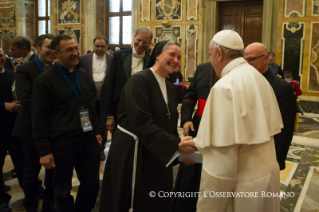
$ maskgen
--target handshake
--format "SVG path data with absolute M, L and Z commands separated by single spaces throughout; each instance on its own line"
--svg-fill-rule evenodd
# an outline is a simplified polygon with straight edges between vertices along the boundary
M 181 142 L 179 144 L 178 151 L 183 154 L 191 154 L 195 152 L 196 151 L 197 151 L 196 147 L 195 146 L 193 138 L 190 136 L 184 136 L 186 137 L 181 137 Z

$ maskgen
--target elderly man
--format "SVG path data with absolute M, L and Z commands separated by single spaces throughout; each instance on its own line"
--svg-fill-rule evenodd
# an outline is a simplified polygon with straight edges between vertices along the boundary
M 32 212 L 37 211 L 38 203 L 38 199 L 37 195 L 39 184 L 38 176 L 40 171 L 41 165 L 39 162 L 39 156 L 37 152 L 37 149 L 33 141 L 32 125 L 31 120 L 31 101 L 32 97 L 34 80 L 43 72 L 48 70 L 56 59 L 52 52 L 51 45 L 51 41 L 55 36 L 51 34 L 45 34 L 38 37 L 35 42 L 38 55 L 34 60 L 25 63 L 17 67 L 16 78 L 16 90 L 18 99 L 21 101 L 21 107 L 18 113 L 13 132 L 13 135 L 20 138 L 23 146 L 25 159 L 25 164 L 23 185 L 25 193 L 24 204 L 27 212 Z M 53 185 L 53 171 L 46 169 L 45 183 L 44 181 L 45 187 L 42 211 L 49 211 L 54 210 Z
M 20 139 L 15 138 L 11 136 L 11 133 L 13 128 L 17 113 L 20 107 L 20 101 L 13 101 L 13 96 L 11 90 L 11 86 L 15 79 L 15 73 L 12 71 L 4 68 L 5 62 L 5 58 L 3 50 L 0 47 L 0 167 L 1 171 L 0 176 L 0 212 L 11 212 L 11 207 L 9 203 L 11 196 L 5 192 L 5 187 L 3 177 L 3 167 L 8 150 L 9 152 L 16 171 L 19 183 L 21 188 L 23 187 L 23 170 L 24 166 L 23 151 Z
M 211 90 L 203 113 L 195 144 L 203 157 L 202 172 L 200 190 L 200 195 L 197 205 L 197 211 L 201 212 L 212 211 L 220 212 L 225 211 L 271 211 L 278 212 L 280 208 L 280 197 L 263 197 L 264 192 L 270 192 L 275 195 L 279 195 L 280 191 L 279 176 L 279 168 L 276 158 L 273 136 L 279 132 L 282 126 L 279 109 L 272 89 L 267 80 L 259 74 L 257 70 L 248 64 L 243 57 L 244 44 L 238 33 L 231 30 L 224 30 L 219 32 L 214 36 L 209 45 L 210 61 L 215 70 L 217 76 L 221 78 Z M 180 145 L 189 145 L 191 140 Z
M 110 132 L 113 132 L 117 123 L 117 111 L 118 111 L 121 92 L 129 77 L 134 74 L 146 68 L 148 64 L 150 58 L 146 50 L 147 50 L 152 39 L 152 33 L 150 29 L 145 26 L 141 26 L 136 29 L 134 40 L 133 47 L 129 49 L 123 50 L 118 51 L 114 53 L 113 61 L 110 70 L 109 81 L 107 85 L 107 91 L 106 100 L 107 106 L 106 110 L 107 114 L 107 120 L 106 124 L 107 128 Z
M 245 57 L 249 64 L 256 68 L 268 81 L 273 89 L 277 100 L 283 122 L 284 128 L 282 128 L 281 132 L 274 136 L 276 151 L 277 160 L 279 164 L 281 170 L 285 170 L 285 162 L 290 145 L 293 137 L 295 120 L 296 114 L 296 100 L 294 95 L 294 91 L 292 86 L 284 80 L 278 77 L 270 71 L 267 64 L 268 60 L 267 48 L 261 43 L 256 42 L 251 44 L 246 47 L 245 52 Z
M 54 55 L 58 61 L 47 71 L 38 76 L 34 83 L 32 102 L 32 125 L 37 127 L 33 128 L 34 134 L 34 139 L 40 158 L 40 162 L 45 168 L 50 169 L 54 168 L 54 194 L 56 203 L 58 210 L 62 212 L 77 211 L 90 212 L 94 206 L 99 189 L 99 171 L 100 145 L 102 141 L 93 99 L 91 95 L 87 73 L 82 69 L 77 69 L 79 54 L 77 44 L 72 38 L 66 35 L 59 35 L 52 40 L 51 45 Z M 73 167 L 76 170 L 80 183 L 75 204 L 70 192 L 72 185 Z
M 105 156 L 103 150 L 107 139 L 106 118 L 106 99 L 107 77 L 110 70 L 111 65 L 113 57 L 109 54 L 107 54 L 107 47 L 108 43 L 106 38 L 102 36 L 96 37 L 93 41 L 94 46 L 93 47 L 93 53 L 91 53 L 80 56 L 79 61 L 79 67 L 87 71 L 89 79 L 91 86 L 91 91 L 95 99 L 95 105 L 96 111 L 98 115 L 99 123 L 101 129 L 102 139 L 103 139 L 101 153 L 101 160 L 105 160 Z

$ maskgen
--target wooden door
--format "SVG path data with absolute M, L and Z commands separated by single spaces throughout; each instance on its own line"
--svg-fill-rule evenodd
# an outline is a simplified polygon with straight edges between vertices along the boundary
M 235 31 L 239 33 L 243 40 L 245 47 L 251 43 L 256 42 L 262 42 L 262 28 L 263 6 L 263 1 L 254 1 L 240 2 L 236 2 L 227 2 L 219 4 L 219 30 L 230 29 L 235 29 Z

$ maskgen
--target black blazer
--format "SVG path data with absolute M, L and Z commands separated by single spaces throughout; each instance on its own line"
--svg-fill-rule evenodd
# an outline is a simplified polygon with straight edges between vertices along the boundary
M 115 52 L 113 56 L 113 60 L 111 66 L 107 85 L 106 108 L 107 116 L 114 116 L 116 122 L 117 121 L 116 117 L 118 109 L 121 92 L 128 79 L 131 75 L 132 53 L 132 48 L 127 49 Z M 149 55 L 145 51 L 145 55 L 143 63 L 143 69 L 147 68 L 150 59 Z
M 274 91 L 278 104 L 281 114 L 284 127 L 282 128 L 281 133 L 274 136 L 276 152 L 277 160 L 279 164 L 281 170 L 285 169 L 285 162 L 288 151 L 293 137 L 296 113 L 296 99 L 294 93 L 293 87 L 288 83 L 284 80 L 280 78 L 275 75 L 268 69 L 263 75 L 268 81 L 272 87 Z
M 100 103 L 101 107 L 101 111 L 100 124 L 99 122 L 100 128 L 102 128 L 106 127 L 106 95 L 107 83 L 109 75 L 111 64 L 112 64 L 113 56 L 107 53 L 106 56 L 107 67 L 105 71 L 106 73 L 105 79 L 103 85 L 101 89 L 101 99 Z M 79 58 L 79 64 L 78 66 L 86 71 L 88 75 L 92 96 L 95 97 L 97 92 L 93 79 L 92 73 L 93 53 L 88 53 L 90 54 L 81 55 Z
M 13 69 L 12 60 L 10 58 L 6 57 L 5 59 L 5 63 L 4 67 L 5 69 L 9 69 L 9 70 L 13 71 Z
M 15 124 L 12 135 L 16 137 L 31 138 L 33 137 L 32 129 L 31 116 L 31 103 L 33 88 L 33 83 L 36 78 L 42 73 L 41 69 L 38 66 L 35 60 L 32 60 L 26 63 L 22 64 L 17 67 L 16 76 L 16 91 L 18 99 L 22 102 L 19 110 Z
M 1 74 L 0 75 L 0 129 L 8 129 L 12 130 L 16 117 L 17 113 L 15 112 L 10 112 L 6 110 L 5 109 L 5 103 L 14 101 L 11 89 L 11 87 L 15 79 L 15 74 L 14 72 L 10 70 L 5 68 L 5 72 Z M 0 142 L 5 142 L 1 140 L 0 138 Z

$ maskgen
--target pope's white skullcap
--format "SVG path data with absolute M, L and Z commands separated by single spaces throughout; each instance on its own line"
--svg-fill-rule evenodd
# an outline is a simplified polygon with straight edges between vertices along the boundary
M 222 46 L 226 47 L 230 49 L 237 50 L 244 50 L 244 46 L 243 41 L 239 34 L 233 30 L 223 30 L 215 34 L 214 38 L 213 36 L 213 41 L 218 44 Z

